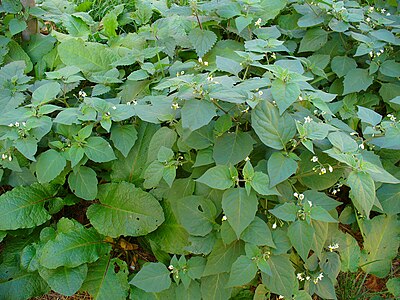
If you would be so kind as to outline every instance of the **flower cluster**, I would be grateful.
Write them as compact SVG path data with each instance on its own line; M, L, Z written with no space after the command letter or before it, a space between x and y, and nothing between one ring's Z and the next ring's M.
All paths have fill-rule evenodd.
M335 243L331 245L328 245L328 248L330 252L334 252L332 251L335 250L339 248L339 244L337 243Z

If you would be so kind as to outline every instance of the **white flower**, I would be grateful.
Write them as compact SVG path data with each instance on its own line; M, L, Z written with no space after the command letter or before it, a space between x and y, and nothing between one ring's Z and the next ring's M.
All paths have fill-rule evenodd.
M19 122L15 122L15 126L18 127L19 127L20 123L19 125Z
M261 18L257 18L259 19L253 24L256 26L261 26L262 19Z
M271 56L273 59L276 59L276 54L274 53L272 53Z
M303 97L301 96L300 96L297 98L301 101L303 101Z
M370 51L369 54L369 55L372 59L373 55L373 51Z
M387 12L386 16L390 16L392 14L388 13Z
M245 159L246 162L251 160L250 159L248 156L247 156Z
M172 271L174 268L174 266L173 265L169 265L168 268L168 269Z
M297 277L298 280L303 281L305 280L303 276L303 273L297 273L296 277Z
M222 218L222 221L226 221L227 219L228 218L224 215Z
M297 192L296 192L292 195L294 195L294 197L298 198L298 196L299 196Z
M318 157L317 156L313 156L311 159L312 162L317 162L318 161Z
M359 133L355 132L351 132L350 135L353 136L357 135Z
M7 126L12 127L15 125L12 123L11 123Z
M330 173L331 172L332 173L333 172L333 168L330 164L328 169Z
M324 277L322 272L318 275L317 279L321 281L323 277Z
M312 207L312 202L308 200L309 201L307 201L310 207Z
M175 110L179 108L179 104L174 102L174 104L173 102L171 108Z
M22 122L22 126L25 127L26 127L26 122Z
M306 279L307 281L310 280L310 276L306 276Z
M372 21L371 20L370 17L367 17L366 20L368 22Z
M334 252L332 251L339 248L339 244L337 243L335 243L331 245L328 245L328 248L330 252Z
M276 221L274 224L273 222L272 229L276 229L277 227Z
M384 13L386 12L386 9L381 9L381 12Z
M370 6L368 10L370 12L374 11L375 8L371 6Z
M258 95L261 96L263 95L263 91L259 90L261 91L258 91Z
M209 81L209 82L213 81L213 79L212 75L210 75L207 77L207 81Z
M134 99L132 102L133 105L136 105L137 103L136 99L135 101Z
M3 153L1 157L2 157L2 158L4 161L7 157L7 155Z
M334 195L337 195L335 194L339 191L335 189L332 191L333 196Z
M78 94L80 96L78 97L83 97L83 98L87 96L87 94L82 90L80 90Z
M359 147L361 149L365 149L365 148L364 144L360 144Z
M199 57L198 60L199 63L202 63L203 61L201 57Z
M306 116L308 117L304 117L304 123L311 123L312 120L310 116Z
M278 299L284 299L284 296L283 295L279 295Z
M326 170L323 166L320 170L319 176L320 175L326 174Z
M305 196L303 194L299 194L299 198L298 196L299 200L303 200Z
M117 107L116 106L112 106L112 109L115 110L116 110Z
M185 73L183 70L179 73L182 75L186 74Z
M8 158L8 159L11 163L12 160L12 158L11 154Z
M207 66L209 65L208 61L204 61L204 65Z

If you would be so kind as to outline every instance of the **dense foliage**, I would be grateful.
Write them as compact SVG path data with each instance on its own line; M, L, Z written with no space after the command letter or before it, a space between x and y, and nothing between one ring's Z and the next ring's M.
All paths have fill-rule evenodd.
M37 1L36 7L24 9L18 0L3 0L0 9L0 176L4 194L0 196L0 299L25 299L52 291L71 296L79 290L88 292L96 299L259 299L279 298L305 300L315 294L324 299L336 299L335 286L339 272L354 272L358 270L381 277L388 276L399 246L400 180L400 114L400 18L396 1L272 0L146 1L110 6L102 14L95 2ZM39 20L40 32L23 41L23 33L32 15ZM398 296L398 278L388 280L388 291ZM138 246L155 256L133 260Z

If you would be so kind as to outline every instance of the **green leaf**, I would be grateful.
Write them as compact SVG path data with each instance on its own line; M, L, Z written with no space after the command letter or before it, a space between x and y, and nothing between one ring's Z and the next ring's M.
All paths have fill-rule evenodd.
M278 184L287 179L292 175L296 173L297 168L297 164L295 160L290 157L286 157L280 152L274 152L270 157L268 161L268 174L270 174L270 187L276 186ZM279 172L276 171L279 170Z
M76 196L86 200L94 200L97 194L97 188L98 182L96 172L92 169L88 167L84 166L80 166L74 169L72 173L69 174L68 181L69 186L72 191Z
M228 245L224 244L220 238L215 243L213 248L211 252L207 258L207 262L204 271L203 276L206 276L218 274L230 271L232 265L241 254L244 254L244 246L242 241L236 241Z
M34 64L39 62L42 61L44 55L48 54L53 48L54 50L54 46L57 40L51 35L45 35L38 33L36 34L30 35L30 40L25 43L27 44L24 44L24 49L29 56L31 60Z
M337 242L339 246L338 250L340 255L341 263L341 271L346 272L356 272L358 268L361 255L361 251L356 240L349 234L340 233L338 240L333 240L333 242Z
M49 269L43 268L39 269L39 273L42 278L48 283L52 290L63 295L68 296L72 296L78 291L86 277L88 269L87 265L84 264L77 267L73 268L60 267L56 269Z
M305 35L302 40L301 39L300 46L298 52L309 52L318 50L323 46L326 44L328 36L327 32L321 28L317 27L318 28L312 28L307 30Z
M127 299L129 286L128 281L128 272L126 263L118 258L113 258L106 256L101 258L96 262L90 265L88 269L88 274L82 286L81 290L88 291L94 300L107 300L112 299L119 300L123 300Z
M310 250L314 234L314 230L312 226L305 221L298 220L290 225L288 229L288 236L293 246L302 259L306 261Z
M149 263L143 266L142 268L129 283L147 292L159 292L165 290L169 288L171 284L170 273L164 264L157 262L159 263Z
M111 134L110 138L116 148L121 152L124 157L127 157L130 151L134 145L137 139L138 135L136 129L134 125L130 125L126 124L128 125L121 125L113 126L111 130Z
M251 281L255 276L258 270L256 262L252 260L246 256L242 255L233 263L232 268L230 274L229 280L227 284L228 287L238 286L245 285Z
M255 172L254 176L250 182L251 187L258 193L262 195L280 195L278 191L277 191L275 187L271 188L269 188L270 184L270 181L268 175L262 172Z
M196 53L197 53L198 57L202 58L214 45L217 40L217 37L215 33L211 31L207 30L203 30L199 28L195 28L190 31L190 32L188 36L189 40L195 49Z
M205 184L210 187L215 189L224 190L229 188L233 186L234 182L231 175L229 167L225 165L219 165L209 169L199 178L195 181Z
M106 71L111 69L111 64L119 59L117 52L102 44L98 43L86 43L80 39L66 39L61 42L58 46L58 53L62 62L68 66L74 66L78 67L81 71L86 72L92 72Z
M160 127L155 133L152 137L149 146L148 145L147 163L150 163L157 159L158 154L160 150L162 147L171 149L176 141L177 135L175 131L167 127Z
M359 211L363 214L368 217L371 210L375 201L375 184L370 174L363 172L352 171L348 176L347 180L347 184L351 189L350 193L350 197L353 203L357 209Z
M220 273L202 278L201 283L201 291L202 299L225 300L229 299L232 292L232 288L228 288L227 286L229 278L229 273Z
M155 188L159 183L163 176L164 170L164 165L158 161L153 161L147 168L144 173L143 177L145 180L143 184L143 187L147 189Z
M217 165L218 164L224 164L222 165L230 164L234 165L245 159L249 155L253 149L254 140L252 138L248 133L244 132L240 132L238 133L226 133L220 137L216 138L213 153L213 157Z
M391 294L396 297L400 297L400 278L392 278L387 281L386 286Z
M81 37L86 38L91 32L89 26L80 18L72 15L68 15L67 14L63 15L64 19L63 20L63 24L67 30L70 35L74 37Z
M264 0L260 3L260 7L263 9L260 11L262 13L261 17L263 21L267 21L273 19L278 15L281 10L285 8L288 2L287 0Z
M263 273L263 282L268 288L272 292L279 295L282 295L286 298L290 299L295 289L295 283L296 279L294 273L295 271L292 264L287 255L281 255L277 256L271 256L267 261L270 267L272 274L271 276L268 276Z
M216 216L216 209L212 201L201 196L188 196L181 199L176 209L177 216L180 222L188 232L189 234L197 236L204 236L211 232L213 228L214 220Z
M37 151L37 141L35 138L31 137L25 137L27 138L22 138L15 141L14 144L17 150L27 158L32 161L36 161L34 157Z
M64 169L66 165L66 160L61 154L54 150L50 149L42 153L38 158L36 168L36 172L39 183L45 183L49 182L58 176Z
M213 103L205 100L190 100L186 101L181 111L182 123L183 128L188 128L193 131L210 123L213 117L216 116L216 108Z
M391 77L399 77L400 75L400 63L399 63L394 60L386 60L380 65L380 69L379 69L382 74Z
M250 224L243 232L241 236L241 239L246 242L252 244L259 246L267 246L275 248L276 247L274 242L272 236L270 229L267 224L261 218L257 217L255 217L255 218Z
M356 106L358 107L358 111L357 114L361 121L365 123L372 124L370 125L375 126L377 125L381 122L382 118L382 116L374 111L370 109L360 106Z
M49 220L51 216L44 206L47 201L51 201L55 196L56 192L55 188L51 186L43 186L39 184L32 184L34 185L16 187L12 190L0 196L0 230L13 230L21 228L31 228L42 224Z
M331 65L332 71L338 75L338 77L342 77L346 75L349 71L357 68L357 64L355 60L346 56L335 56L332 60Z
M269 210L270 214L271 213L278 218L285 221L295 221L297 214L298 208L294 203L290 202L283 203L285 204L275 206L274 208Z
M258 206L258 199L254 193L248 194L244 188L230 188L224 192L222 199L222 207L230 225L231 225L237 236L239 238L241 234L248 225L254 220L255 216Z
M316 255L320 258L326 241L328 237L329 224L325 222L313 220L311 224L314 229L313 241L311 246L311 250L313 250Z
M133 184L123 182L121 183L113 183L101 185L97 197L101 203L91 205L87 211L87 215L91 223L100 233L113 237L117 237L121 235L136 236L145 235L155 230L164 220L164 216L162 208L157 200L150 194L134 186Z
M392 214L399 214L400 212L400 185L398 184L383 184L377 191L377 196L383 208L383 211L387 214L391 215Z
M33 92L32 97L32 103L36 105L41 105L49 102L55 99L60 92L61 92L61 88L59 83L57 82L50 82L43 85L42 85Z
M238 76L239 72L241 71L243 67L240 64L240 63L232 59L220 56L216 56L216 63L218 70L222 71Z
M294 82L285 82L280 79L277 79L272 82L271 91L272 95L278 106L280 114L281 114L295 102L299 97L301 92L298 84Z
M254 110L252 110L252 125L254 130L262 142L266 145L272 148L279 150L284 149L287 142L288 142L292 139L296 132L296 128L295 123L293 119L290 115L285 112L280 116L277 108L273 104L268 101L263 101L258 104Z
M317 206L312 206L310 210L310 215L311 219L331 223L337 223L338 221L331 216L324 208Z
M12 36L13 36L25 30L27 26L26 22L24 20L16 19L18 18L14 18L12 19L11 19L8 25L9 25L9 30Z
M87 157L93 161L96 162L107 162L116 159L116 158L113 151L111 146L110 145L107 141L100 137L91 137L87 139L87 144L84 145L84 151Z
M368 70L366 69L361 69L357 68L349 71L347 73L344 78L343 84L344 86L343 95L362 91L366 91L368 88L373 82L373 77L369 75Z
M70 268L73 268L85 263L90 263L96 261L101 256L109 252L111 248L111 246L103 241L102 235L101 237L94 228L85 229L83 228L77 228L67 232L62 232L57 235L54 240L51 240L46 243L41 252L41 255L39 260L41 265L50 269L55 269L62 266Z
M399 245L398 236L400 232L400 225L396 215L387 216L383 215L379 215L370 220L364 220L362 225L364 242L365 260L361 262L362 268L364 272L376 275L381 278L383 278L389 274L392 260L396 257Z

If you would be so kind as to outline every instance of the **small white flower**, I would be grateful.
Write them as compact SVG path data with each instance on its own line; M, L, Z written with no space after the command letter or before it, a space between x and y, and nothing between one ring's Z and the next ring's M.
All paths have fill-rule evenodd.
M370 17L367 17L366 20L368 22L372 21L371 20Z
M297 192L296 192L292 195L294 195L294 197L298 198L299 196Z
M381 12L384 13L386 12L386 9L381 9Z
M115 110L118 108L116 106L112 106L112 109Z
M174 104L173 102L171 108L175 110L179 108L179 104L174 102Z
M253 24L256 26L261 26L262 19L261 18L257 18L259 19Z
M321 281L323 277L324 277L322 272L318 275L317 279Z
M210 75L207 77L207 81L209 81L209 82L213 81L213 79L212 75Z
M373 51L370 51L369 54L370 57L372 58L374 54L373 55Z
M307 281L310 280L310 276L306 276L306 279Z
M273 222L272 229L276 229L277 227L276 221L274 224Z
M26 127L26 122L22 122L22 126L25 127Z
M126 105L130 106L131 104L131 102L127 102Z
M310 207L312 207L312 202L308 200L309 201L307 201Z
M312 120L310 116L306 116L308 117L304 117L304 123L311 123Z
M319 175L323 175L326 174L326 168L322 167L320 170L320 171Z
M226 221L227 219L228 218L224 215L222 218L222 221Z
M7 157L7 155L3 153L1 157L2 157L2 158L4 161Z
M82 90L80 90L78 94L80 96L78 97L83 97L83 98L87 96L87 94Z
M374 11L375 8L371 6L370 6L368 10L370 12Z
M318 157L317 156L313 156L311 159L312 162L317 162L318 161Z
M303 101L303 97L301 96L300 96L297 98L301 101Z
M132 103L133 105L137 105L137 101L135 100L133 100Z
M335 194L339 191L335 189L332 191L333 196L334 195L337 195Z
M381 54L381 52L377 52L377 54L375 54L379 57Z
M271 56L273 59L276 59L276 54L274 53L272 53Z
M186 74L185 73L183 70L179 73L182 75Z
M12 160L12 158L11 154L8 158L8 159L11 163Z
M18 127L20 126L19 122L15 122L15 126Z
M391 115L390 120L394 122L396 121L396 117L393 115Z
M261 96L263 95L263 91L259 90L261 91L258 91L258 95Z
M201 57L199 57L198 60L199 63L203 63L203 61Z
M207 66L209 65L208 61L204 61L204 65Z
M339 248L339 244L337 243L335 243L331 245L328 245L328 248L330 252L334 252L332 251Z
M350 135L353 136L358 135L358 133L356 132L351 132Z
M278 299L284 299L284 296L283 295L279 295Z
M173 265L169 265L168 268L168 269L172 271L174 268L174 266Z
M297 277L298 280L303 281L305 280L303 276L303 273L297 273L296 277Z
M364 148L365 150L365 148L364 144L360 144L359 147L359 148L363 150Z
M387 12L386 16L390 16L392 14L388 13Z
M247 156L245 159L246 162L251 160L250 159L248 156Z
M304 196L305 198L304 194L299 194L299 198L298 196L299 200L304 200Z
M13 127L14 125L15 124L11 123L7 126L9 127Z

